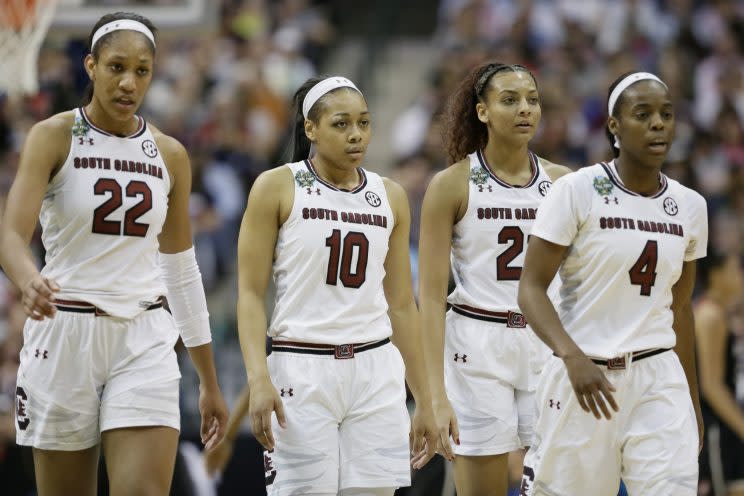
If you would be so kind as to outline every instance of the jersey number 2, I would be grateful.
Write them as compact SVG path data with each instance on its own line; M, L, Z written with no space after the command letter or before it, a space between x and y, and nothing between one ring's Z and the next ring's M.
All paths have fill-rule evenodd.
M369 242L364 233L354 231L347 233L343 240L343 247L341 243L341 231L335 228L331 235L326 240L326 246L330 248L330 253L326 280L326 284L336 286L339 277L344 287L351 288L358 288L366 281L366 270L368 259ZM357 252L356 266L352 272L352 260L355 248Z
M114 220L109 220L105 218L122 205L122 188L116 180L108 178L101 178L94 184L94 195L103 195L110 193L111 197L94 210L92 233L144 237L150 225L136 221L152 208L152 192L146 183L141 181L130 181L126 187L126 197L141 197L140 202L128 209L125 213L124 223Z
M518 266L508 266L524 249L524 233L518 226L506 226L499 232L497 240L499 244L513 243L506 250L497 257L497 280L519 280L521 276L522 267Z
M658 257L658 250L657 241L648 240L641 254L629 272L631 284L640 286L640 294L644 296L650 296L653 285L654 287L656 276L656 269Z

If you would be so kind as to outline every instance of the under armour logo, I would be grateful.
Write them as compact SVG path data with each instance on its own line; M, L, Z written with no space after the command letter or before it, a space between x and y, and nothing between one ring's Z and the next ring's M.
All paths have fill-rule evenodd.
M36 349L35 352L35 357L38 358L41 356L44 359L48 359L48 350L43 350L43 354L40 349Z
M79 137L79 143L80 145L84 145L85 143L86 140L90 146L94 144L94 140L93 138L89 138Z
M460 360L464 363L468 362L467 361L467 354L465 354L461 356L457 353L455 353L454 356L454 360L456 363L459 359Z
M485 188L486 188L488 192L492 192L493 190L492 186L491 185L487 185ZM484 187L483 185L478 185L479 191L480 192L484 192Z
M321 193L319 188L314 189L316 190L311 189L313 188L307 187L307 193L308 195L312 195L314 193L318 195L322 194Z
M554 408L554 407L558 410L562 409L561 408L560 406L561 402L559 401L554 401L552 398L551 400L550 398L549 403L550 408Z
M293 395L293 388L287 388L289 389L281 388L280 392L280 396L283 397L292 397Z
M612 202L616 203L614 204L619 204L619 201L617 197L613 197L611 200L608 196L604 196L605 204L609 204Z

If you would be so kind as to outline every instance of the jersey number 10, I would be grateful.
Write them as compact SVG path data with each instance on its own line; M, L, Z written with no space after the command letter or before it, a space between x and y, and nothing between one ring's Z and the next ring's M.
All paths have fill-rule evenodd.
M369 243L364 233L351 231L343 239L343 245L341 241L341 231L336 228L326 240L326 246L330 248L330 253L326 280L326 284L336 286L339 278L345 288L359 288L366 281L366 270L368 259ZM355 249L357 253L356 265L352 272L352 260Z

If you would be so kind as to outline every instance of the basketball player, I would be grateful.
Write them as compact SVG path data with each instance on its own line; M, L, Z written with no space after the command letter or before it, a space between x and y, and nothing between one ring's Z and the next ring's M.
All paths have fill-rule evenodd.
M517 287L527 241L537 210L553 180L571 170L541 160L527 148L540 122L541 110L536 80L524 66L490 63L474 68L462 81L450 100L446 116L445 145L453 165L436 175L429 186L423 204L420 246L420 300L423 328L432 335L424 341L432 374L432 393L445 452L449 456L449 433L455 441L454 479L459 496L506 494L508 482L508 453L529 444L534 415L533 395L536 373L547 358L547 349L528 329L517 304ZM447 298L450 255L456 287ZM447 303L453 305L445 317Z
M215 375L205 296L192 245L188 208L191 181L189 159L182 145L135 115L151 82L155 52L154 28L150 21L134 13L105 14L93 28L85 67L92 84L84 107L59 114L33 126L22 151L19 169L9 195L0 233L0 263L20 291L27 316L17 382L17 443L32 446L39 495L95 495L100 444L106 458L110 486L115 494L168 494L180 428L178 397L179 371L173 347L180 333L200 376L201 439L210 447L221 438L228 415ZM39 216L46 257L44 269L38 272L28 247L34 231ZM166 293L173 316L163 308Z
M254 435L264 447L267 490L269 495L392 495L396 487L409 485L409 416L405 403L404 373L417 404L411 431L415 464L424 464L437 448L435 423L421 349L418 315L413 296L408 248L410 216L406 195L400 186L360 167L371 136L370 116L365 99L353 83L344 77L308 80L296 93L293 162L261 174L252 188L239 236L239 328L250 388L249 416ZM277 287L276 305L267 331L273 339L273 353L266 359L264 343L267 329L263 298L271 275Z
M699 369L703 416L706 421L706 441L701 458L701 496L717 495L744 496L744 461L741 456L744 449L744 400L741 393L743 384L741 374L744 369L744 355L741 349L741 337L735 336L731 328L732 314L741 302L743 278L741 260L735 255L724 256L712 252L699 264L700 279L705 290L694 307Z
M698 469L697 461L700 419L694 356L694 325L690 301L695 279L695 260L705 255L707 240L706 201L698 194L659 172L674 138L675 117L667 86L657 77L648 73L631 73L618 78L609 89L607 127L616 159L586 167L557 181L537 214L519 288L519 303L533 329L554 352L541 376L536 395L538 413L535 440L526 457L522 492L527 494L615 496L621 476L630 495L680 496L696 495ZM560 268L562 301L557 312L547 295L548 287Z

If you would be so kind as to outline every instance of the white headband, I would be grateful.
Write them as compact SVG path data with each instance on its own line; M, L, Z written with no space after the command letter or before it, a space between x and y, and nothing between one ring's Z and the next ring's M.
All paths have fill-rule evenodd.
M638 72L629 75L618 83L611 93L608 102L608 116L612 116L615 104L620 95L631 85L637 82L645 80L653 80L658 82L667 88L667 85L659 78L655 75L647 72Z
M307 120L309 111L320 98L327 93L337 88L348 87L352 88L361 94L361 92L352 81L344 77L334 76L325 79L319 82L309 90L303 101L302 108L303 115Z
M152 43L155 46L154 36L150 29L142 23L138 21L129 19L123 19L110 22L100 27L93 35L91 43L91 52L98 41L105 35L112 32L120 30L130 30L139 32L145 35Z

